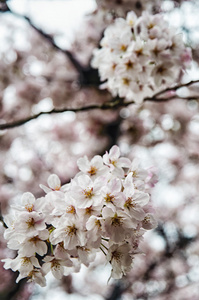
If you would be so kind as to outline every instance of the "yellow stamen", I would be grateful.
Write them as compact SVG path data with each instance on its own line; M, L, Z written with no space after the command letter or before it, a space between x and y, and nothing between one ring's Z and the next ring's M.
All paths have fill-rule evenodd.
M96 174L97 170L97 168L93 166L91 166L90 170L88 172L91 176Z
M66 209L66 213L68 213L75 214L76 212L76 210L74 206L72 205L68 206Z
M29 212L32 212L33 210L33 204L31 205L27 205L29 204L25 205L25 209Z
M105 201L107 202L111 202L111 204L114 200L115 198L112 194L111 196L109 192L108 194L107 192L106 197L104 197Z
M122 78L123 84L129 86L130 82L131 81L127 78Z
M93 188L90 189L86 190L83 191L83 192L86 198L92 198L93 194Z
M121 45L120 50L125 52L127 49L127 45L123 45L125 44Z

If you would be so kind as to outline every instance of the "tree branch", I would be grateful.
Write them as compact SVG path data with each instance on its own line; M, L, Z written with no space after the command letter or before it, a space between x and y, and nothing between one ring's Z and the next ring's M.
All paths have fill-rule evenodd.
M2 222L2 223L4 227L4 228L8 228L8 227L4 221L3 218L1 211L1 202L0 204L0 222Z
M126 102L123 101L123 99L118 97L114 101L108 102L103 103L105 104L93 104L88 106L84 106L76 108L65 108L57 109L55 108L50 111L45 112L41 112L37 114L18 120L9 123L1 124L0 125L0 130L8 129L18 127L34 119L37 119L39 116L47 114L61 113L69 111L76 112L81 112L93 110L97 109L100 110L108 110L125 107L136 103L134 100ZM176 90L182 87L190 86L191 85L199 82L199 80L195 80L197 81L191 81L187 83L176 86L172 88L168 88L161 91L157 93L152 97L148 97L144 98L144 102L148 101L153 102L164 102L175 99L190 100L198 100L199 96L182 97L175 95L172 96L167 98L165 97L158 97L166 92Z
M194 82L193 80L189 82L184 84L174 86L174 87L167 88L153 95L155 96L152 97L156 97L155 98L165 93L170 91L174 91L178 90L178 89L183 87L187 87L193 84L198 83L199 83L199 80L195 80Z
M76 112L81 112L88 111L92 110L97 109L105 110L112 109L122 106L126 106L126 103L122 105L121 103L120 105L120 100L117 100L113 102L107 102L105 103L100 105L96 104L81 107L77 108L69 108L53 109L50 111L45 112L41 112L37 114L33 115L23 119L17 120L13 122L10 123L0 124L0 130L12 128L20 126L32 120L37 118L42 115L48 114L61 113L69 111Z
M26 20L31 27L40 35L45 39L57 50L61 52L65 55L66 55L77 71L80 76L80 80L81 78L83 81L84 73L83 75L84 69L84 68L80 63L73 55L69 50L65 50L59 47L55 42L52 36L43 31L42 29L33 24L32 20L28 17L24 15L19 14L15 12L11 9L10 8L7 3L5 3L1 6L0 7L0 12L4 13L8 12L17 17Z

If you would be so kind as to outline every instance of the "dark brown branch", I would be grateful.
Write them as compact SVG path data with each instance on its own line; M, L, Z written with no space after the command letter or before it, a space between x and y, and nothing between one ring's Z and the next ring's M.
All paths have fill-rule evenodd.
M80 77L81 77L85 76L83 74L84 68L77 60L69 50L65 50L59 47L55 42L52 36L43 31L42 29L33 24L32 20L28 17L24 15L19 14L10 9L6 2L1 8L0 6L0 12L8 12L15 16L23 19L27 21L32 28L40 35L45 39L57 50L61 52L65 55L66 55L77 71L79 73Z
M155 96L152 97L156 97L155 98L167 92L171 91L175 91L183 87L187 87L193 84L198 83L199 83L199 80L194 80L196 81L191 81L187 83L179 85L177 85L173 87L167 88L153 95Z
M52 109L51 111L43 112L30 116L27 117L23 119L17 120L13 122L2 124L0 124L0 130L8 129L18 127L34 119L36 119L40 116L46 114L50 114L67 112L68 111L77 112L81 112L93 110L97 109L100 110L107 110L119 108L124 107L126 107L132 104L136 104L134 100L126 102L125 102L120 98L116 98L115 101L111 102L106 102L103 104L94 104L92 105L75 108L70 108ZM148 97L144 98L144 102L148 101L153 102L164 102L175 99L190 100L198 100L199 96L184 97L180 97L176 95L166 98L167 97L157 98L157 94L152 97ZM199 82L199 80L197 81L192 81L189 83L184 84L174 88L174 89L178 90L177 89L194 83ZM166 90L162 90L164 91L158 93L158 95L164 94ZM167 91L169 90L173 90L171 89L167 89Z
M4 228L8 228L8 227L4 221L3 218L1 210L1 202L0 204L0 222L2 222L2 223L4 227Z
M50 111L45 112L41 112L35 115L27 117L28 118L21 119L10 123L0 124L0 129L7 129L17 127L22 125L32 120L37 118L42 115L47 114L61 113L69 111L76 112L80 112L92 110L97 109L106 110L116 108L122 106L127 106L127 102L122 105L119 100L117 100L113 102L107 102L103 104L100 105L96 104L81 107L77 108L69 108L53 109Z

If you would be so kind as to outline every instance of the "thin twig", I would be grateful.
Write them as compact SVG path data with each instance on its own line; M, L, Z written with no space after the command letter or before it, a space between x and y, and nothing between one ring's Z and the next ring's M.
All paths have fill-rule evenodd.
M193 80L189 82L184 84L174 86L174 87L167 88L153 95L153 97L157 98L158 96L170 91L175 91L179 89L180 88L189 86L196 83L199 83L199 80L195 80L194 82Z
M102 251L105 256L107 255L103 249L102 247L99 247L101 251Z
M83 76L81 77L85 76L83 74L84 68L80 63L73 55L69 50L65 50L59 47L55 42L52 36L43 31L41 28L39 28L35 25L34 24L30 18L24 15L18 14L18 13L13 11L8 5L7 3L4 3L4 7L2 9L0 6L0 12L6 13L7 12L8 12L17 17L26 20L31 27L39 34L44 38L57 50L61 52L66 55L77 71L79 73L80 77Z
M50 111L45 112L41 112L37 114L33 115L23 119L17 120L13 122L10 123L0 124L0 129L8 129L20 126L32 120L37 118L42 115L48 114L61 113L69 111L76 112L80 112L92 110L97 109L105 110L114 108L119 107L119 101L114 101L116 102L107 102L103 104L100 105L96 104L81 107L77 108L69 108L53 109ZM125 104L124 106L126 106Z
M49 111L43 112L18 120L8 123L0 124L0 130L8 129L18 127L34 119L37 119L39 116L47 114L61 113L69 111L74 112L81 112L93 110L97 109L100 110L108 110L125 107L136 103L134 100L126 102L123 102L121 98L117 98L115 101L111 102L106 102L103 104L93 104L88 106L84 106L76 108L65 108L57 109L55 108ZM175 95L168 98L162 97L163 98L150 97L144 98L144 102L148 101L151 102L164 102L175 99L190 100L198 100L199 96L184 97L180 97L176 95ZM179 89L182 86L178 86Z
M105 245L101 243L100 245L103 246L108 252L108 249Z
M1 202L0 205L0 222L2 222L2 223L4 227L4 228L8 228L8 227L4 221L1 211Z

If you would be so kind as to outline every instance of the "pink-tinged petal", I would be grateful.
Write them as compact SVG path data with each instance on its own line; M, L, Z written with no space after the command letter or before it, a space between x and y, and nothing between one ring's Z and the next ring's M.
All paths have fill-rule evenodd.
M139 165L139 163L140 163L138 158L134 158L130 166L130 171L134 171L138 169Z
M132 209L129 213L130 213L131 217L139 221L142 221L145 215L145 214L144 210L140 207L136 207L136 209Z
M39 270L35 269L36 270L32 270L28 275L29 279L28 282L35 282L41 286L42 287L46 286L46 280L42 271L43 270ZM21 273L17 279L18 281L26 276L21 276Z
M21 198L22 202L22 203L25 207L27 205L31 205L35 203L35 198L33 194L29 192L26 193L25 192L22 196L22 200Z
M88 175L82 175L78 177L78 183L81 188L85 189L85 188L90 186L91 184L92 186L92 181Z
M4 262L4 269L6 269L6 270L11 268L11 264L13 260L14 259L8 258L4 259L2 259L1 262Z
M125 180L123 184L124 188L124 191L123 191L125 195L127 198L133 196L135 191L134 184L133 185L133 180L132 173L129 173Z
M45 275L50 272L51 268L51 263L50 262L46 262L48 263L44 263L42 266L42 269L45 274Z
M117 160L119 158L120 154L120 150L118 146L114 145L110 150L109 153L109 157L110 155L111 160Z
M11 268L14 272L15 271L19 270L22 262L20 258L18 256L17 258L13 259L11 263ZM4 267L5 269L5 266Z
M49 188L42 184L39 185L40 187L46 194L52 191L53 190Z
M147 214L142 222L142 226L143 228L148 230L153 229L157 227L157 221L153 215L151 214Z
M115 168L112 164L113 169L112 167L111 170L112 174L116 177L123 178L124 176L124 170L121 168L116 166Z
M49 237L49 231L46 229L45 229L40 232L39 233L39 238L42 240L47 240Z
M60 190L61 186L61 182L59 178L56 174L51 174L48 179L47 182L50 188L54 190Z
M36 251L38 254L42 256L46 254L48 249L47 250L47 246L45 242L41 241L37 243Z
M103 160L101 156L97 155L93 157L91 161L91 165L93 165L98 169L102 167L103 167Z
M116 193L121 191L121 181L117 178L115 178L109 182L108 185L107 185L110 190L110 192L115 194Z
M149 201L150 198L148 193L140 192L138 193L136 193L135 196L135 201L138 205L143 206L147 205Z
M41 267L37 258L33 256L33 257L30 258L31 262L36 268L40 268Z
M84 173L88 171L89 165L89 161L87 156L85 156L83 157L78 159L77 161L77 165L80 170L80 171L84 172Z
M108 165L110 163L109 159L109 155L107 151L103 156L103 162Z
M131 161L127 158L122 157L120 158L119 159L117 163L118 168L119 167L128 168L130 167Z
M114 212L111 208L105 207L104 207L102 211L102 215L104 219L105 217L105 219L110 217L113 216Z
M59 280L63 277L64 270L63 266L61 266L58 262L57 264L51 267L51 271L54 277Z

